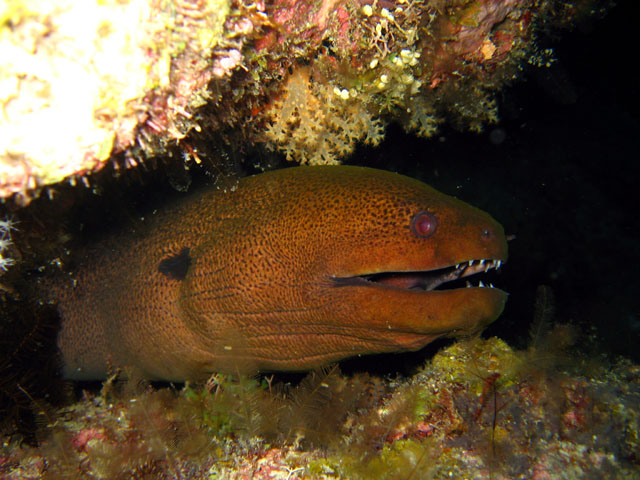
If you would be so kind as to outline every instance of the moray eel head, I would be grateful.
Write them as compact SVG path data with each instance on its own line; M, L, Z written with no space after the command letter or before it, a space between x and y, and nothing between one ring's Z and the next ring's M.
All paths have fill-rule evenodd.
M502 227L488 214L457 199L440 193L422 182L398 174L365 168L342 167L301 167L268 173L247 179L238 191L253 189L262 192L246 206L252 210L243 218L243 236L233 236L233 246L223 250L235 250L234 258L241 258L242 267L235 270L234 277L221 283L240 285L246 296L228 326L235 337L244 339L228 350L254 361L260 370L295 370L311 368L353 355L416 350L438 337L470 335L481 330L501 314L507 297L505 292L474 279L475 286L464 285L471 277L499 267L507 258L507 245ZM184 303L185 310L202 326L201 317L210 316L209 324L219 330L219 316L212 316L208 312L225 310L193 294L207 289L197 268L223 269L224 262L212 257L200 258L195 251L193 269L184 281L189 301ZM228 240L216 237L217 248ZM215 335L212 329L202 335Z

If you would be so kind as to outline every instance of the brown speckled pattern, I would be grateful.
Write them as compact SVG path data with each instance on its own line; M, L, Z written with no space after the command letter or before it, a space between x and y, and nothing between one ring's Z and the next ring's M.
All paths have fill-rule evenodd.
M243 179L233 193L209 190L194 195L142 225L138 231L114 238L86 253L86 258L74 276L77 286L66 288L58 297L63 324L58 340L65 362L65 376L77 379L103 378L109 366L133 365L149 378L179 380L203 377L213 371L297 370L311 368L357 354L415 350L442 334L471 332L494 320L502 310L506 294L496 289L464 289L427 292L379 286L335 286L332 278L380 272L428 270L478 258L506 259L506 244L501 226L487 214L412 179L397 174L359 167L332 166L290 168ZM183 281L158 272L161 261L179 253L188 247L192 263ZM436 214L439 228L430 238L417 238L410 229L411 218L421 210Z

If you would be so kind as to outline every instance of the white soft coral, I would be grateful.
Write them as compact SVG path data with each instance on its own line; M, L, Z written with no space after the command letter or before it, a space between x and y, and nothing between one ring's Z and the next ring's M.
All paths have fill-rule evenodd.
M7 252L13 244L11 237L11 232L17 230L16 225L18 222L8 217L0 219L0 269L6 272L9 266L15 265L15 260L6 254Z
M328 164L336 164L353 151L358 140L373 145L379 144L384 135L384 126L380 120L373 118L362 101L350 97L349 92L326 83L320 84L313 81L308 68L300 67L289 76L284 89L279 98L273 102L267 114L271 124L265 129L265 135L268 141L268 147L280 151L286 155L287 160L311 165Z

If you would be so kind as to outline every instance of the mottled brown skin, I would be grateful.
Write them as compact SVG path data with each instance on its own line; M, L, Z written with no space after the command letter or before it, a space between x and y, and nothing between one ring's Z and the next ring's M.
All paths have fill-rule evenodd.
M60 290L58 296L62 325L58 340L64 361L64 376L74 379L103 379L111 367L132 366L148 378L178 381L201 378L215 371L262 371L310 369L354 355L417 350L441 335L466 335L480 330L501 314L507 294L493 287L427 291L380 283L335 281L339 279L383 272L409 272L435 269L474 259L506 259L507 249L502 227L487 214L415 180L393 173L358 167L296 167L242 179L234 191L207 190L194 195L141 225L135 232L115 238L89 252L73 276L73 284ZM437 216L438 228L428 239L417 236L411 229L412 218L420 211L429 211ZM182 279L158 270L161 263L186 251L191 262Z

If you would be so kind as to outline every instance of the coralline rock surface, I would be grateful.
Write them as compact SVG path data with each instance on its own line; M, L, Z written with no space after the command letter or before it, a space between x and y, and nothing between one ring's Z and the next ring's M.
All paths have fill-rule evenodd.
M46 185L82 180L111 162L117 167L134 167L149 158L172 157L179 161L201 161L197 146L203 138L234 150L261 144L303 164L337 163L352 151L357 142L379 143L387 123L393 119L421 135L430 136L445 119L462 128L477 130L498 118L492 93L518 77L526 64L548 64L553 54L537 49L534 33L563 23L570 24L592 1L577 2L494 0L328 0L296 1L184 0L70 1L19 0L0 3L0 106L0 198L18 195L25 204Z

